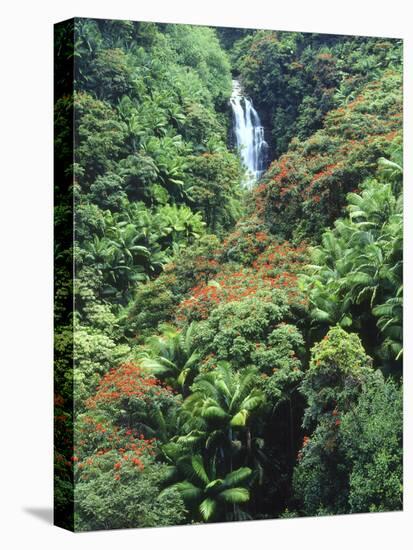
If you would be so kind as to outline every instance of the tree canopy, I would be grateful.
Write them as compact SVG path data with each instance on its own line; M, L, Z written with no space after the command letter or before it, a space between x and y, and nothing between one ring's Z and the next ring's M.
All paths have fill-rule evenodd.
M76 531L391 510L402 509L402 310L403 306L402 107L401 40L76 18L57 26L55 130L56 147L55 428L55 511ZM271 163L250 190L239 150L234 146L230 98L235 77L262 119Z

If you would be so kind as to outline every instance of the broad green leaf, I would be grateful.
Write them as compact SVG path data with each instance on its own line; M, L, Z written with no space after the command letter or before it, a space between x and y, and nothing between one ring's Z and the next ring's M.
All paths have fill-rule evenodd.
M244 503L249 501L250 497L250 494L247 488L235 487L234 488L230 488L220 492L217 498L227 503L236 504Z
M212 499L210 498L206 498L206 499L202 501L199 507L200 512L202 516L205 521L209 521L213 516L215 512L217 507L216 502Z

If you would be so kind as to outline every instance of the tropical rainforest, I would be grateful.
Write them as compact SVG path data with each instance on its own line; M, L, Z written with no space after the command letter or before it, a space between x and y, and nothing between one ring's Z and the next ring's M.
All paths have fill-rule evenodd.
M55 38L55 280L55 508L59 524L79 531L402 510L402 41L395 39L88 19L76 19L56 25ZM261 117L268 149L266 169L252 186L234 138L230 99L235 78Z

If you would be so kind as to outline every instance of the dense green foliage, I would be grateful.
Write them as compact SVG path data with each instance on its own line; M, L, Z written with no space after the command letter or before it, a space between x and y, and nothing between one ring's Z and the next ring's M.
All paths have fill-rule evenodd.
M59 56L74 60L75 90L64 89L56 102L56 142L61 180L56 182L56 226L62 241L56 249L56 501L59 512L68 513L71 487L75 495L74 529L84 530L390 510L402 508L402 285L401 46L398 40L83 19L74 20L74 56L67 44L71 34L64 28L57 35ZM231 74L238 77L264 119L273 162L251 191L244 186L245 172L238 153L231 148ZM72 106L74 113L75 158L71 165L70 146ZM75 239L70 249L71 195L74 199ZM70 285L73 258L76 281ZM74 449L68 435L74 425Z
M369 360L356 334L346 334L343 329L336 327L331 329L322 342L313 347L311 362L301 387L308 403L304 418L306 427L315 426L310 436L305 436L294 475L295 492L303 502L303 513L309 515L394 510L402 505L402 400L400 387L390 379L386 381L381 373L371 369Z
M341 107L355 100L365 85L375 79L387 68L398 68L401 60L401 41L394 41L378 38L353 37L266 31L259 31L247 34L234 44L232 57L235 70L240 73L247 91L252 97L266 118L273 142L273 158L278 156L287 149L292 138L297 138L302 141L324 125L325 115L334 108ZM370 107L375 107L370 101Z
M322 238L322 245L313 249L307 288L313 308L312 313L316 322L329 324L340 323L344 328L353 326L363 335L365 331L366 345L374 346L373 351L386 362L399 359L402 353L402 199L399 189L400 181L387 182L384 173L385 182L374 180L365 181L360 194L352 193L348 195L347 217L336 221L334 229L326 231ZM385 161L384 166L392 166L401 176L401 169L399 165ZM369 326L370 332L362 330Z
M272 164L257 192L264 204L265 216L273 231L287 238L299 241L304 238L319 239L324 228L331 225L342 214L348 192L358 192L364 180L375 175L380 157L390 157L400 142L402 98L401 75L393 71L385 71L379 79L365 85L361 94L344 106L329 112L325 119L324 127L304 141L293 140L288 151Z

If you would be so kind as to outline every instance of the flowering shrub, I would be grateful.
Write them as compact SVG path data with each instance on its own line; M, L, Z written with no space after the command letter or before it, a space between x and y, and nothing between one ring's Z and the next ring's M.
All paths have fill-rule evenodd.
M300 241L305 238L318 239L322 229L332 224L335 219L341 215L347 193L356 190L364 179L374 173L378 158L382 156L388 157L401 136L402 101L400 75L389 68L379 80L368 83L356 98L344 106L329 112L326 117L324 127L304 142L293 141L288 151L272 164L255 193L257 210L263 213L263 217L269 224L272 232L285 238Z
M175 255L174 260L168 263L158 278L139 286L133 299L129 304L121 321L125 335L141 342L161 324L172 320L177 306L188 294L195 282L199 284L207 284L209 280L214 278L221 268L221 258L222 250L221 243L215 235L204 235L193 245L180 251Z
M86 404L89 410L101 412L108 415L119 426L126 429L136 429L141 434L150 439L156 434L158 438L165 439L169 437L169 422L174 423L181 397L174 394L172 388L164 384L154 377L150 375L138 365L133 363L126 363L117 368L113 369L102 378L94 395L89 398Z
M100 378L104 374L115 364L127 359L130 353L130 347L126 344L119 344L105 332L99 329L80 325L76 323L74 332L72 326L62 327L55 332L55 350L56 354L55 371L55 379L61 393L67 398L74 392L73 399L76 409L83 410L85 399L90 395ZM72 369L73 377L66 376Z
M198 325L195 337L195 344L200 349L204 350L205 364L210 365L220 360L228 360L232 362L236 369L255 363L261 366L262 372L271 372L271 368L280 366L271 354L277 354L277 350L271 351L277 337L283 329L280 323L285 319L292 315L286 294L282 290L275 289L268 292L259 293L241 300L222 304L213 310L208 319ZM279 359L295 347L298 349L302 342L301 338L294 329L291 340L292 347L287 350L279 349L278 354ZM296 339L294 343L294 334Z
M104 403L119 402L117 401L135 399L147 402L153 397L157 397L169 394L169 390L165 387L155 378L149 376L142 371L141 367L133 363L125 363L118 367L110 370L100 381L95 395L87 400L87 404L88 408L94 408Z
M234 231L229 234L224 240L222 244L223 248L223 260L236 262L246 266L250 265L259 253L263 252L270 243L274 242L274 238L269 234L265 225L261 223L255 216L246 220L244 219L238 223Z
M142 471L146 464L156 453L156 439L147 439L134 428L122 428L114 424L105 416L101 414L92 414L86 413L77 419L76 428L76 438L73 457L71 459L74 464L74 471L77 479L87 480L103 471L112 471L115 479L119 479L123 471L135 467Z
M306 259L306 249L304 245L293 247L288 243L264 245L272 239L264 233L259 233L258 243L265 243L260 252L256 251L255 255L250 259L251 265L238 269L232 264L223 266L221 270L209 284L199 284L192 289L189 297L182 301L177 311L177 321L186 321L206 319L214 308L219 305L241 300L257 295L262 300L271 300L271 290L276 289L281 289L285 291L290 304L300 308L305 308L307 302L305 297L299 289L297 275L301 269Z

